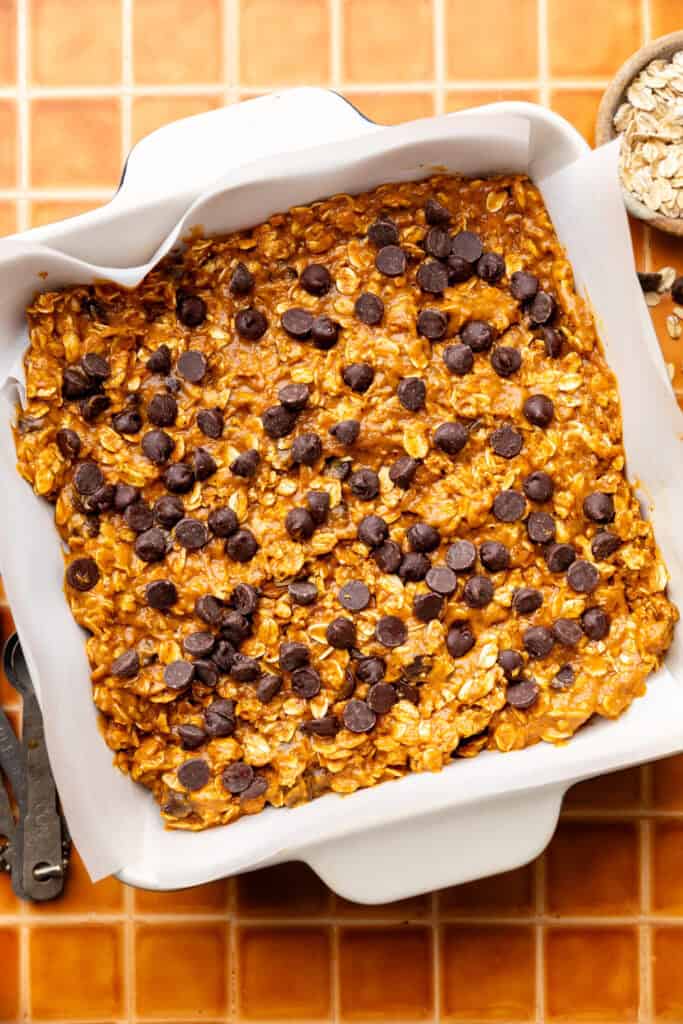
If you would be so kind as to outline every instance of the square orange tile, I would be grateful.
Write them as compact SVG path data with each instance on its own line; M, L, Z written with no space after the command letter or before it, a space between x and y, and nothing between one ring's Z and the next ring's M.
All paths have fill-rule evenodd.
M63 0L29 0L29 20L31 68L32 83L42 86L96 86L117 84L121 79L121 35L122 29L121 0L70 0L66 9Z
M428 1019L433 1015L432 948L432 930L423 927L397 926L392 928L382 927L342 927L339 933L339 1003L341 1019L347 1021L374 1020L379 1019L407 1021Z
M8 915L17 913L19 909L20 904L13 891L9 874L4 873L0 873L0 915ZM0 1021L2 1016L0 1014Z
M27 904L29 911L42 917L65 913L85 915L100 913L120 913L123 909L123 885L113 877L107 878L95 884L91 881L77 851L72 849L68 873L63 894L58 900Z
M0 931L0 970L2 971L0 989L0 1020L12 1021L18 1018L19 1010L19 937L17 928L3 927Z
M356 93L346 93L346 98L364 115L371 120L381 124L389 125L431 116L435 114L434 95L430 92L403 93L386 91L379 93L366 92Z
M5 605L0 605L0 647L4 646L5 642L14 631L14 623L9 608ZM19 699L16 691L10 685L0 666L0 705L15 705L19 703Z
M3 141L0 151L0 188L15 188L17 183L17 117L16 104L9 100L1 100L0 105L0 137Z
M35 925L29 931L31 1010L34 1018L50 1020L106 1019L123 1014L122 925L85 924L50 926Z
M448 925L443 928L441 953L442 973L442 1013L444 1018L450 1020L525 1021L533 1019L535 1006L535 941L533 928L508 925L474 926Z
M641 790L641 769L636 767L586 780L572 787L566 795L564 804L565 808L586 810L597 812L604 809L615 810L630 810L640 804Z
M246 1020L320 1020L329 1018L331 1006L331 983L330 970L331 935L329 928L314 928L242 927L237 934L239 957L237 978L239 1015Z
M535 89L461 89L448 91L445 98L445 108L447 112L452 112L502 101L522 101L535 103L539 101L539 92Z
M176 120L209 111L223 105L222 95L217 94L213 96L208 95L190 96L138 96L133 98L132 111L132 137L135 142L162 126Z
M676 756L655 762L652 766L652 801L655 808L663 810L683 810L683 755Z
M680 30L683 26L683 18L679 0L649 0L651 25L651 34L653 38L675 31Z
M120 105L117 99L103 98L99 99L42 99L31 102L31 185L38 188L114 188L119 181L122 165L120 121Z
M240 84L244 86L317 85L328 81L330 73L329 5L318 0L296 0L295 8L278 0L240 0Z
M205 1018L217 1017L226 1014L229 970L228 961L228 927L221 923L185 923L181 925L160 923L137 925L135 933L135 967L136 1011L139 1016Z
M538 20L536 0L487 0L486 4L464 3L460 0L446 0L447 77L454 81L535 77L538 72Z
M652 833L652 909L656 912L670 914L683 914L683 873L681 869L683 862L683 822L665 822L655 822Z
M638 49L642 42L641 4L633 2L614 3L614 0L548 0L548 26L551 75L561 77L578 78L583 76L610 77L634 50Z
M444 890L439 895L439 905L442 913L489 915L512 915L519 916L532 913L534 909L534 864L529 864L517 869L494 876Z
M343 80L350 82L401 82L430 80L434 77L433 59L433 5L431 0L344 0L342 71Z
M202 0L201 4L192 0L135 0L133 7L133 43L134 77L136 84L151 84L172 85L219 82L222 77L222 5L220 0Z
M545 935L546 993L546 1015L548 1021L575 1024L579 1021L634 1022L637 1018L639 999L638 936L635 928L609 927L598 928L578 927L556 928L548 928Z
M639 907L639 882L640 866L638 826L634 823L608 823L564 821L560 825L546 852L546 905L549 913L561 915L624 915L636 913Z
M4 85L14 84L16 75L17 28L16 0L4 0L0 5L0 83Z
M37 200L30 203L29 212L30 226L35 227L45 225L76 216L80 214L96 208L102 204L90 201L69 201Z
M598 107L602 96L602 90L563 90L551 91L551 108L566 119L581 133L592 147L595 143L595 126Z
M683 973L680 966L683 961L683 929L662 927L653 930L652 943L652 958L654 1009L657 1021L674 1022L678 1024L683 1020Z
M228 909L230 882L226 879L220 879L213 882L194 887L167 892L159 891L147 891L138 889L134 891L135 912L142 914L223 913Z
M314 915L329 911L331 894L324 884L307 865L297 862L292 862L241 875L236 878L237 900L237 909L240 914L254 916L276 916L289 917L299 915Z

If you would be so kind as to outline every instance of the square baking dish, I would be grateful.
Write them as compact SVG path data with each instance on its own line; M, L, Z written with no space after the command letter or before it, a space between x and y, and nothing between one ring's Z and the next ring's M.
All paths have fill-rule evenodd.
M3 509L0 562L20 637L43 705L54 771L80 852L95 879L114 870L127 883L149 889L174 889L287 860L304 860L340 895L359 902L386 902L510 869L536 857L553 834L565 790L579 780L683 750L683 667L677 639L659 672L649 680L648 693L617 720L591 723L562 748L542 744L504 755L486 752L471 760L459 760L438 774L416 774L342 798L331 794L294 809L270 809L224 828L195 833L165 831L153 800L111 766L111 754L98 734L82 635L62 595L62 558L51 512L16 475L11 425L17 386L5 385L0 408L0 478L11 497ZM200 209L209 219L227 217L230 229L259 222L277 210L342 191L359 192L384 182L424 177L441 167L470 172L489 160L463 132L459 141L451 137L453 125L463 126L470 112L417 124L412 132L378 128L334 92L302 88L173 123L140 142L130 154L118 193L105 208L0 242L0 382L21 377L20 358L27 342L24 309L35 291L110 276L133 286L142 275L141 266L159 259L162 238L169 247L180 219L184 230L203 221L193 218L192 204L209 189L213 195ZM610 213L619 220L623 260L597 311L599 330L609 326L614 304L636 296L629 339L619 339L619 359L629 358L635 372L620 375L608 335L607 355L620 383L627 453L644 414L661 442L651 459L638 457L636 482L655 520L656 535L671 573L671 598L683 601L683 564L675 527L683 505L680 439L683 426L646 307L638 295L625 216L620 208ZM566 121L543 108L523 103L504 103L478 109L511 153L519 143L516 132L505 135L509 117L528 134L533 154L531 177L548 178L589 153L586 143ZM580 284L582 262L596 258L578 245L570 253ZM54 702L59 694L69 697L69 728L65 729L65 709ZM77 750L69 741L75 732L85 738ZM105 808L98 780L107 780ZM580 217L581 195L573 196Z

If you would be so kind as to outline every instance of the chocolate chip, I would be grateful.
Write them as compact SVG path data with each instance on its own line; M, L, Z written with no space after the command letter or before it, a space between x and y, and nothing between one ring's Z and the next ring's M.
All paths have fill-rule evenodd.
M671 288L671 294L672 298L675 303L683 305L683 276L678 276L674 281Z
M525 710L531 707L537 702L540 691L538 684L534 681L529 679L524 679L519 682L508 686L506 694L507 704L518 710Z
M381 248L378 252L375 259L375 265L378 271L385 276L396 277L405 273L407 264L406 254L398 245L392 244L388 244Z
M355 304L354 309L355 314L359 320L367 325L373 326L379 324L382 320L384 313L384 305L381 299L373 293L365 292L360 295Z
M355 670L356 677L360 682L370 684L376 684L385 678L387 668L385 659L378 656L361 658L356 665Z
M488 605L493 598L494 588L491 580L484 576L480 575L476 575L468 579L465 585L463 593L463 599L468 606L472 608L482 608Z
M282 676L275 674L265 674L258 682L256 689L256 695L258 700L262 703L269 703L276 695L280 691L283 681Z
M469 346L460 343L445 347L443 354L443 360L448 370L453 373L459 376L463 376L470 372L474 365L474 358L472 350Z
M124 520L127 526L136 533L140 534L151 529L154 524L154 514L147 504L143 501L135 501L126 508L124 512Z
M111 372L109 362L102 356L96 353L92 352L86 354L82 359L81 363L84 369L89 376L95 380L102 381L108 378Z
M395 223L389 216L377 218L370 226L367 233L368 239L372 245L379 249L383 247L395 245L399 240L399 234L398 229Z
M508 680L512 679L519 675L523 667L524 662L522 657L517 651L510 649L503 649L498 653L497 664L500 666Z
M351 699L345 707L342 714L343 721L346 728L353 733L360 734L369 732L376 726L376 714L365 701L355 699Z
M401 456L392 465L389 470L389 478L395 485L405 490L411 486L417 470L420 464L418 460L414 459L409 456Z
M554 484L552 478L546 473L542 471L535 471L527 476L523 482L523 489L526 496L529 500L540 503L549 501L554 492Z
M86 422L90 423L95 421L99 415L105 411L111 405L111 401L108 396L100 394L95 394L81 402L79 408L81 415Z
M343 368L342 375L343 379L346 385L350 387L354 392L361 393L365 393L373 382L374 378L374 370L368 363L354 363Z
M302 606L308 606L314 603L317 598L318 594L316 585L307 581L295 581L289 584L288 589L289 596L295 604Z
M176 603L178 597L175 585L170 580L156 580L147 585L145 589L145 595L147 604L152 608L159 611L166 611Z
M261 796L267 791L268 783L266 779L262 776L257 775L249 787L241 795L241 800L243 801L254 800Z
M167 375L171 369L171 351L167 345L163 344L148 356L146 367L151 373Z
M581 625L578 620L566 618L559 618L554 623L552 627L553 638L559 643L568 646L574 647L579 643L583 635L583 631Z
M588 594L593 592L598 585L600 577L598 569L591 563L587 561L579 559L574 561L567 571L567 580L569 585L574 592Z
M528 308L529 316L532 324L541 325L546 323L553 316L555 309L555 301L551 295L542 291L538 291Z
M348 649L355 646L356 640L356 627L352 621L344 617L337 617L328 624L326 631L326 635L327 643L331 646L338 649Z
M331 737L335 736L341 727L339 720L336 715L328 714L323 717L318 719L311 719L306 721L301 724L301 731L308 735L319 737Z
M235 475L242 478L250 478L254 476L257 470L260 458L259 453L256 449L252 449L239 455L230 463L230 471Z
M594 557L598 560L604 560L616 552L621 545L621 540L616 534L605 530L597 533L594 537L591 544L591 550Z
M191 791L195 791L201 789L208 783L210 776L210 770L206 760L198 758L187 761L177 769L177 776L180 783L187 789Z
M227 640L236 647L240 646L243 641L251 634L251 624L249 620L239 612L234 609L223 613L220 622L220 634L222 638Z
M395 541L387 540L379 545L373 552L373 556L378 567L382 572L389 574L395 574L399 571L402 564L403 556L400 547Z
M446 642L446 646L449 653L453 658L459 658L465 655L475 644L475 639L468 622L461 622L452 624L448 631Z
M149 563L159 561L165 557L169 547L168 535L164 531L157 527L153 527L137 535L134 545L134 550L137 556L142 560Z
M191 383L198 384L203 378L207 372L208 366L206 358L202 352L195 350L189 350L181 355L177 363L177 371L182 377Z
M448 279L451 285L464 282L473 276L475 268L473 264L456 254L452 253L447 257Z
M153 396L148 406L147 411L148 418L154 425L160 427L173 425L177 419L178 408L176 400L170 394L158 394Z
M499 346L493 352L491 356L491 364L495 372L502 378L508 378L518 371L522 362L522 358L520 352L515 348L504 346Z
M444 601L442 596L435 593L422 593L415 595L413 602L413 613L418 620L422 622L427 623L438 618L443 608Z
M215 645L215 637L211 633L204 631L197 631L186 636L183 640L183 650L192 657L199 658L208 658L211 654Z
M250 307L239 311L235 318L235 329L240 336L246 340L251 341L258 341L265 333L268 326L268 322L264 314L258 310Z
M133 649L126 650L114 660L111 666L110 671L113 676L120 678L133 678L138 674L140 667L140 661L137 651Z
M419 313L416 324L418 333L431 341L437 341L441 339L446 335L448 324L447 316L439 310L429 309L424 309Z
M282 315L281 322L283 329L292 337L299 340L306 339L310 334L313 322L313 315L305 309L300 307L291 307Z
M661 273L651 272L637 272L637 275L639 283L643 292L659 291L662 284L662 277Z
M291 681L292 689L297 696L306 699L311 699L319 693L322 685L319 673L314 669L310 667L305 667L296 670L292 675Z
M339 444L346 446L352 445L358 438L360 431L360 422L356 420L351 419L342 421L331 427L329 433L336 439Z
M543 595L539 590L528 587L520 587L514 591L512 602L512 606L515 612L524 615L531 615L543 605Z
M508 548L502 543L495 541L486 541L482 543L479 552L479 556L483 566L490 572L499 572L507 570L510 564L510 554Z
M81 449L81 440L76 431L66 428L57 431L56 438L57 447L64 458L72 459L77 457Z
M315 523L313 518L308 510L302 507L297 507L288 511L285 518L285 528L290 537L296 541L302 541L310 539L313 535L315 531Z
M489 440L494 453L506 459L511 459L518 455L522 448L523 444L523 437L514 428L509 425L505 425L499 428L491 434Z
M563 336L559 330L551 327L544 327L543 332L544 346L546 354L549 358L559 358L562 352L563 344Z
M494 500L492 509L495 518L502 522L510 523L518 520L522 518L526 509L526 501L523 494L515 490L507 490L499 493Z
M218 684L219 678L217 667L217 662L214 660L208 660L199 659L194 662L195 674L196 680L208 687L214 687ZM216 652L214 652L214 659L216 656ZM219 641L218 647L222 643Z
M326 491L320 490L310 490L306 496L306 502L310 513L316 525L323 525L327 520L329 514L330 504L330 496Z
M242 528L227 539L225 546L225 550L228 557L235 561L242 563L248 563L255 555L259 546L252 532L246 528Z
M164 430L154 430L148 432L143 435L141 442L142 451L148 459L156 465L160 465L164 463L169 459L174 447L174 441Z
M359 499L365 501L371 500L378 496L380 489L379 478L376 472L366 467L364 467L353 472L349 479L349 485L352 492Z
M374 548L377 547L387 539L389 533L387 524L381 517L374 515L367 515L360 521L358 529L358 539L370 547Z
M203 728L190 723L179 726L177 732L183 749L190 750L198 749L206 740L206 734Z
M236 652L234 647L228 640L220 639L217 643L211 659L214 665L223 673L231 671L235 662ZM195 663L195 668L197 671L197 663Z
M194 677L194 667L192 663L185 660L180 659L172 662L166 665L163 674L163 681L167 688L174 690L181 690L188 686L192 681Z
M239 521L235 512L229 506L223 506L212 510L209 514L208 519L208 524L209 528L215 536L222 538L226 538L235 534L239 527Z
M202 324L206 318L207 308L205 302L199 296L182 291L178 291L176 299L176 314L181 323L187 327L193 328Z
M527 520L527 532L530 539L533 543L544 544L555 540L556 527L554 518L545 512L532 511Z
M212 595L203 595L196 599L195 604L195 614L203 621L209 625L215 626L219 625L224 613L224 606L222 601L218 598Z
M459 422L451 422L439 425L436 430L434 436L434 442L437 447L446 454L450 456L456 456L464 447L468 438L468 433L465 427Z
M376 626L375 633L375 637L380 644L389 648L394 648L402 645L407 641L408 635L407 628L403 620L396 616L390 615L380 618Z
M552 632L548 628L541 626L533 626L525 630L523 634L523 643L526 650L532 658L541 658L547 656L554 645L554 638Z
M462 342L466 345L474 352L481 352L489 350L494 342L495 333L493 328L487 321L473 319L466 322L460 329L460 335Z
M229 281L229 290L234 295L243 295L248 293L253 287L255 283L254 276L243 262L238 262L235 267Z
M550 683L550 687L554 690L562 691L569 689L573 686L575 679L574 669L569 663L561 667Z
M447 230L437 225L432 227L426 234L424 240L424 248L427 253L439 260L443 260L447 258L451 250L451 238Z
M568 544L553 543L548 545L544 552L544 556L549 569L553 573L565 572L574 561L576 557L576 553L573 547Z
M82 297L81 306L81 312L86 315L91 319L99 321L103 323L108 323L108 314L106 306L99 300L91 295Z
M604 639L608 635L611 623L608 614L598 607L590 607L583 612L581 616L581 624L585 634L591 640L597 641Z
M541 394L535 394L526 399L523 407L523 411L526 418L531 424L544 428L548 426L552 420L554 415L554 406L552 400L546 396Z
M122 435L132 435L138 433L142 427L142 418L139 412L133 409L126 409L114 415L111 420L113 429L118 433ZM143 450L151 459L151 456L146 452L143 443ZM153 431L152 433L155 434L160 432Z
M428 587L437 594L444 596L451 596L457 590L457 578L453 569L446 566L435 566L428 571L425 579Z
M310 664L310 649L304 644L299 642L287 641L280 644L279 651L279 665L284 671L291 672Z
M312 263L307 266L302 273L300 279L300 285L309 293L313 295L320 296L328 292L332 285L332 279L330 274L326 267L322 264Z
M195 481L195 474L190 466L184 463L174 463L165 470L163 479L168 490L174 494L181 494L189 492L193 488Z
M477 235L470 231L460 231L453 236L451 242L451 253L461 258L470 264L476 263L482 256L483 252L482 243Z
M584 499L583 506L583 511L585 516L595 522L602 524L606 524L612 522L615 517L615 511L614 500L611 494L600 492L593 492Z
M514 298L521 302L527 301L535 296L538 290L539 284L538 278L534 275L525 271L516 271L511 275L510 282L510 290Z
M331 457L325 459L325 475L331 478L343 481L347 479L351 472L352 466L351 460L347 460Z
M184 518L177 525L175 531L175 539L184 548L191 551L199 550L207 544L209 539L208 529L205 524L196 519L190 518Z
M261 416L262 423L266 434L273 439L280 439L290 434L293 430L296 423L297 415L293 412L282 405L276 405L267 409Z
M194 452L192 456L192 466L196 479L202 481L208 478L216 472L218 467L216 462L212 455L203 447L198 447Z
M87 397L91 392L97 388L97 383L85 370L82 366L74 365L64 369L62 376L62 396L68 401L78 400Z
M435 550L439 545L441 541L440 531L428 524L423 522L418 522L409 528L407 532L407 539L413 551L427 553Z
M416 277L417 283L422 291L431 294L441 294L449 284L449 277L447 268L441 263L436 260L430 260L421 264L418 269Z
M310 396L310 389L308 385L304 383L290 383L280 387L278 391L278 398L281 404L287 409L292 412L298 413L306 407Z
M428 224L444 226L449 224L451 219L450 213L446 207L433 198L428 198L424 206L425 218Z
M254 779L254 771L251 766L243 762L233 762L222 772L221 779L223 785L227 791L234 795L238 795L246 791L252 783Z
M90 495L94 493L104 484L105 480L103 473L95 462L91 461L85 461L78 465L74 473L74 485L79 494L84 495Z
M100 575L96 562L91 557L82 557L76 559L69 564L66 573L66 578L68 585L79 591L84 592L91 590L99 581Z
M309 432L300 435L296 437L293 443L291 451L292 459L293 463L308 466L313 466L322 455L322 443L320 438L316 433Z
M364 610L370 602L371 595L369 589L365 583L359 580L351 580L342 586L338 593L339 600L342 606L347 610L357 612Z
M429 558L424 554L417 552L410 552L403 557L398 568L398 573L403 582L418 582L424 579L431 566Z
M391 684L379 682L371 686L368 692L366 700L368 707L377 714L386 714L394 705L397 701L398 697L394 688Z
M477 274L481 279L490 284L495 284L504 276L506 268L504 258L500 254L493 252L487 252L482 255L477 263Z
M260 670L258 662L255 658L236 652L234 656L230 670L231 677L238 682L252 682L260 677Z
M114 485L109 484L105 484L92 494L83 499L83 507L88 513L99 514L107 511L111 509L113 505L115 493Z
M206 436L212 439L217 439L221 437L224 427L224 417L222 411L217 408L200 410L197 416L197 424L201 432Z
M449 548L446 554L446 561L448 566L455 572L468 572L472 570L476 563L477 553L474 544L467 540L460 540L453 543Z
M236 727L235 712L235 702L227 699L216 699L203 710L204 723L207 734L212 738L221 738L231 736L234 732Z
M406 700L416 705L419 704L420 697L418 688L403 679L398 679L394 685L397 696L399 700Z
M424 408L426 399L426 386L423 380L417 377L402 378L397 389L397 395L400 402L408 411L419 411Z

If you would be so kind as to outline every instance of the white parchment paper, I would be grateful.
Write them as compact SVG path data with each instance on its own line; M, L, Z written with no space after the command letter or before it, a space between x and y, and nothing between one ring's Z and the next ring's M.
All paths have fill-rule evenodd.
M127 238L135 235L135 217L144 219L144 204L131 219L126 233L118 222L118 270L86 262L21 238L0 243L0 474L3 490L0 564L8 596L44 711L50 758L71 832L93 880L140 859L143 845L159 842L157 809L149 795L112 767L112 756L101 737L91 695L83 632L75 625L62 592L63 564L51 507L39 500L17 474L11 424L22 378L21 357L27 343L23 309L37 290L108 278L128 286L136 285L155 262L197 224L210 234L251 226L276 211L342 191L354 194L385 182L422 178L441 168L472 175L528 171L541 188L560 239L568 251L580 286L585 288L597 312L601 334L620 384L630 477L643 483L659 540L672 574L674 599L683 579L683 548L677 527L683 517L682 418L674 399L635 275L629 232L617 180L617 154L614 144L566 164L562 151L547 148L542 133L532 132L525 118L468 115L434 119L382 130L345 143L262 160L226 174L208 193L193 204L147 264L125 270ZM232 825L224 837L230 848L230 870L237 871L264 861L277 852L265 815ZM215 836L172 836L167 840L186 857L216 843ZM673 674L683 678L676 648L666 661ZM277 841L282 848L292 827L284 824ZM277 810L278 822L295 821ZM333 804L325 803L325 815L334 814ZM106 217L100 226L103 241L107 231Z

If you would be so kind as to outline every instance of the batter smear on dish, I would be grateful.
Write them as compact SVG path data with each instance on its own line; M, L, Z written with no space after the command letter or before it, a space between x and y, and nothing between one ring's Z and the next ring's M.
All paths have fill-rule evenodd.
M523 176L474 180L438 175L420 183L389 184L361 196L342 195L273 216L265 224L221 238L198 238L165 259L134 291L106 284L39 294L28 311L27 407L19 411L16 438L20 470L38 494L54 503L56 524L67 546L65 590L75 618L86 630L94 698L118 767L152 790L169 827L197 830L272 806L294 805L328 791L347 793L414 771L439 770L455 757L567 739L593 715L616 717L639 695L670 643L677 612L666 596L667 573L626 476L617 386L536 186Z

